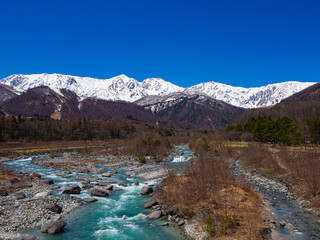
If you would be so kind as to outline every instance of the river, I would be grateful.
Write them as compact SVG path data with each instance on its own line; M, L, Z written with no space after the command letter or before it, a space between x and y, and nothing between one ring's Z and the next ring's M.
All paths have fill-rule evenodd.
M149 181L144 181L132 176L128 176L127 171L132 166L113 168L119 172L107 180L129 185L126 187L115 184L113 185L123 190L119 191L114 191L107 197L96 197L98 202L86 204L64 218L67 223L64 233L54 235L42 234L39 228L26 231L23 233L29 233L37 236L37 239L57 240L94 239L100 240L107 239L125 239L132 240L155 239L163 240L168 239L173 240L184 239L177 227L172 224L168 226L160 226L164 222L159 220L151 221L146 220L146 215L152 210L144 209L141 207L150 200L150 196L143 196L139 194L143 186L157 185L161 179L157 179ZM81 187L83 179L95 177L100 177L102 175L71 173L69 178L65 178L57 176L65 171L49 168L45 168L33 163L32 159L38 156L34 156L29 158L9 161L4 163L14 171L28 173L40 173L42 177L54 180L55 184L61 187L52 193L54 195L62 195L63 189L70 185L76 184ZM157 167L168 167L166 165L180 169L183 164L188 161L192 153L186 146L178 146L174 149L180 154L173 153L172 162L168 163L162 163ZM86 190L82 190L80 194L74 196L82 198L91 198L90 193ZM135 184L137 181L141 183L137 187Z

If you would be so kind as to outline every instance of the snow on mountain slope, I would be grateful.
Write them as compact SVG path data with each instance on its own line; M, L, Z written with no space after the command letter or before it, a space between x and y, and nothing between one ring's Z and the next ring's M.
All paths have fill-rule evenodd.
M189 88L183 88L159 78L148 78L141 82L138 81L125 75L121 75L108 79L100 79L85 77L81 77L58 74L47 74L18 75L12 75L1 80L0 83L5 85L12 86L16 91L23 92L29 89L40 86L48 86L56 92L60 94L60 89L64 88L75 92L79 97L84 98L92 97L108 100L122 100L132 102L147 96L165 96L175 92L182 92L186 94L193 94L198 92L206 95L218 100L221 100L232 105L245 108L253 108L271 106L279 102L283 99L316 83L306 82L307 83L298 82L287 82L272 84L266 86L254 88L248 88L236 87L214 82L201 83Z
M30 75L12 75L1 80L0 83L14 87L18 91L22 92L35 87L42 86L48 86L55 91L59 93L59 89L65 88L74 92L79 96L83 98L91 97L112 100L122 100L132 102L145 96L151 95L164 95L183 89L159 78L147 79L142 82L138 82L138 81L125 75L121 75L108 79L100 79L85 77L81 77L58 74L32 74Z
M316 83L313 82L299 82L292 81L280 83L272 84L265 86L253 88L249 88L235 87L219 83L213 82L201 83L197 85L191 87L188 89L204 93L210 96L215 99L221 100L235 106L246 108L252 108L265 107L274 105L279 102L283 99L288 97L295 93L300 91Z

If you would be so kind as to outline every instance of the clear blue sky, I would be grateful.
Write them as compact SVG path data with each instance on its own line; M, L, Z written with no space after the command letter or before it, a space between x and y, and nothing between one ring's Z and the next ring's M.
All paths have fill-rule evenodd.
M186 87L202 82L215 81L237 86L250 87L291 80L304 81L320 81L320 1L297 0L219 0L196 0L192 1L164 0L86 0L20 0L0 0L0 79L12 74L51 73L58 73L101 78L109 78L123 73L140 81L149 77L159 77L178 85Z

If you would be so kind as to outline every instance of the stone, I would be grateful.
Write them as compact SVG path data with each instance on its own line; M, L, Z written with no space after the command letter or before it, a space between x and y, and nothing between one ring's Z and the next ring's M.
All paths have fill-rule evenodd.
M285 227L286 225L287 224L283 221L280 221L279 223L280 227Z
M59 189L61 187L57 185L53 186L50 188L53 190Z
M45 191L47 192L42 192L35 194L35 196L33 197L37 198L41 197L45 197L51 194L51 191Z
M8 194L7 190L3 189L0 189L0 196L8 196Z
M150 213L147 217L148 220L154 220L160 218L162 215L162 211L160 210L156 211L154 211Z
M78 185L74 184L76 185L72 185L68 187L65 189L64 189L63 193L70 194L80 194L81 190L81 189Z
M82 187L82 189L89 189L94 187L94 185L90 184L84 184Z
M111 177L111 174L107 172L105 173L104 174L103 172L102 177Z
M50 185L51 185L55 182L51 179L43 179L43 183Z
M84 202L89 203L97 202L99 200L95 198L85 198L81 200Z
M106 230L108 228L102 227L101 226L100 230Z
M114 169L113 171L112 169L112 174L117 174L118 172L118 171Z
M127 184L120 183L119 186L125 187L129 187L128 186Z
M166 223L162 223L161 226L169 226L169 223L167 221Z
M135 182L135 186L138 186L139 184L139 182Z
M178 221L178 226L181 226L185 224L185 220L182 219Z
M98 181L98 185L101 186L103 186L109 190L112 190L112 184L111 186L110 183L107 181ZM111 189L109 189L110 187Z
M143 208L150 208L158 204L158 201L154 198L153 197L150 201L145 204L144 204Z
M153 188L148 186L146 186L142 188L141 191L141 195L147 195L153 192Z
M89 190L91 194L91 195L95 196L99 196L102 197L107 196L109 195L109 191L107 189L99 187L95 187Z
M68 170L63 173L67 174L72 174L72 172Z
M21 192L17 192L19 193L15 193L15 195L16 199L21 200L19 199L24 199L25 198L25 194Z
M47 209L51 211L59 214L62 213L62 207L57 204L52 204L54 205L49 206Z
M35 179L36 178L40 179L41 178L41 174L36 173L32 173L31 172L30 177Z
M13 240L36 240L36 236L29 234L24 234L13 238Z
M67 223L62 220L58 220L56 221L52 221L48 222L43 225L42 224L41 231L43 233L47 233L52 235L58 233L62 232L67 224Z
M113 186L113 189L111 190L116 191L122 191L123 189L116 186Z
M260 235L265 239L269 239L269 235L271 237L272 230L270 228L264 227L260 227L262 228L259 228Z

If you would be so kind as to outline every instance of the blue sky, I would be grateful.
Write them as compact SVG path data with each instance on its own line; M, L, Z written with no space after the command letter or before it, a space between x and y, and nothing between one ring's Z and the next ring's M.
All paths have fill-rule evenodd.
M297 0L233 0L209 1L197 0L191 1L167 0L116 0L112 1L104 0L20 0L0 0L0 79L13 74L56 73L103 78L109 78L123 73L140 81L149 77L159 77L181 86L186 87L202 82L214 81L237 86L251 87L292 80L301 81L320 81L320 1Z

